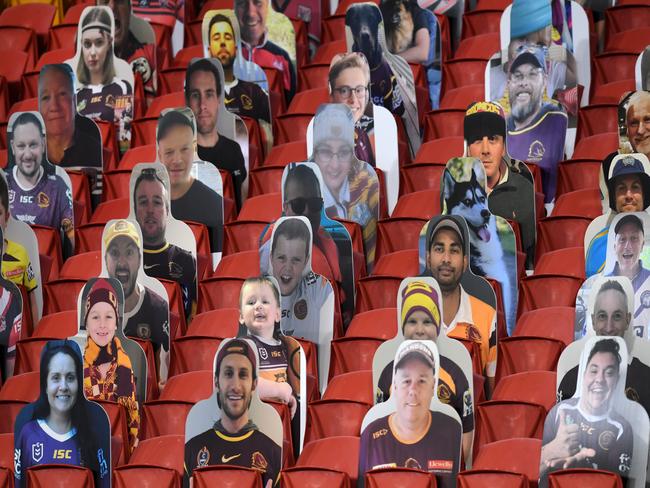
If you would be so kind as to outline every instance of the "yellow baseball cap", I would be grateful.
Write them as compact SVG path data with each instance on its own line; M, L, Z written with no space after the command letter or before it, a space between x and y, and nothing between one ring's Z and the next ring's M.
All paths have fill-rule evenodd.
M105 228L104 237L104 246L107 250L112 241L117 237L122 236L126 236L132 239L139 248L141 245L139 232L134 224L127 220L116 220L111 223Z

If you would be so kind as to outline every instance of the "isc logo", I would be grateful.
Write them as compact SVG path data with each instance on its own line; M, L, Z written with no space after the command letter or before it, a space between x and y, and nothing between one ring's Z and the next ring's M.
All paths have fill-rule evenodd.
M71 459L71 455L72 451L69 449L56 449L58 450L54 450L53 457L53 459L67 459L67 460Z
M23 195L21 195L20 198L20 203L33 203L33 196Z

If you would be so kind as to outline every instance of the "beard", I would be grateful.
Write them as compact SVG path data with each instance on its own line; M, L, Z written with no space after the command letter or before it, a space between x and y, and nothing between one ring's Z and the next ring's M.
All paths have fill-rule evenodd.
M541 95L538 96L533 92L530 97L530 100L526 103L517 103L515 94L514 100L511 104L511 114L515 121L521 122L527 119L536 112L540 104Z

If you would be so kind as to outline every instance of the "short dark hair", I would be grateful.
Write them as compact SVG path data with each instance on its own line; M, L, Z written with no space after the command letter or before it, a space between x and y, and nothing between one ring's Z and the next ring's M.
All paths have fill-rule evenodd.
M194 73L200 71L211 73L214 77L217 96L222 97L222 85L221 74L215 63L218 62L207 58L202 58L192 61L186 70L185 87L184 89L186 102L189 106L190 92L191 92L190 83L191 78Z
M134 211L137 207L137 200L136 198L137 190L141 182L145 181L154 182L159 182L165 190L167 190L166 186L164 182L157 173L154 168L144 168L141 172L136 179L134 184L133 193L133 205ZM168 199L165 199L165 206L169 214L169 204Z
M611 290L616 291L620 293L625 297L627 297L626 293L622 286L618 281L614 280L605 281L598 291L597 296L604 292Z
M36 126L42 138L45 136L44 128L40 119L32 112L21 112L14 121L11 127L12 137L13 140L13 133L17 127L24 125L30 124L30 123Z
M619 370L622 359L619 351L620 349L619 345L616 340L612 339L603 339L596 342L593 347L589 353L586 365L588 365L592 358L596 353L611 353L614 357L617 364L617 368Z
M193 135L195 130L194 125L189 118L178 110L171 110L160 117L158 124L157 138L157 142L164 138L169 132L173 128L177 126L186 126L190 128Z
M226 15L220 14L215 14L210 20L207 31L208 35L209 36L211 28L212 28L214 24L221 22L227 23L230 27L234 34L234 29L233 25L231 21Z
M319 180L314 171L308 165L302 164L297 164L299 165L290 166L288 170L283 189L284 194L283 197L286 198L286 191L288 186L291 181L295 181L296 183L309 190L313 190L314 197L322 197Z
M285 237L285 239L290 240L299 239L305 241L305 255L309 257L310 251L309 247L310 237L310 230L308 225L299 218L288 218L279 224L275 230L271 247L271 256L274 253L277 243L279 237Z

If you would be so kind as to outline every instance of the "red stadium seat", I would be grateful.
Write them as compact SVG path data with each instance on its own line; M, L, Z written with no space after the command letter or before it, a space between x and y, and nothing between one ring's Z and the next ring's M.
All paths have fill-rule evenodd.
M499 31L472 36L463 40L462 40L457 49L454 56L454 59L484 59L485 61L489 60L491 56L500 50ZM481 96L474 99L475 100L481 100L485 97Z
M76 321L74 322L74 332L70 335L61 337L61 333L54 334L48 337L30 337L22 338L17 342L16 349L16 359L14 372L15 376L39 371L40 367L40 361L41 353L46 343L50 340L59 338L64 339L71 335L76 335L78 328Z
M606 41L605 50L607 52L635 52L640 53L650 42L650 28L646 27L637 28L626 30L613 35Z
M76 252L81 254L82 253L101 250L101 239L105 225L105 222L99 223L91 223L83 225L75 229L75 242Z
M600 197L600 190L597 188L589 188L585 189L577 190L562 194L556 198L556 202L551 215L555 217L558 216L571 216L588 217L592 219L602 215L602 207Z
M306 443L318 439L335 436L355 436L360 435L361 425L364 417L370 408L370 405L363 403L344 400L322 400L309 403L308 410L307 424L305 438Z
M0 75L4 77L8 83L9 93L9 100L12 102L18 101L20 95L21 77L26 70L29 57L27 53L22 52L11 49L6 49L2 48L0 51Z
M26 69L30 70L34 67L38 57L38 47L36 35L33 29L27 26L15 25L0 25L0 36L3 40L3 49L11 49L28 54Z
M222 338L234 337L238 334L239 320L239 309L235 308L221 309L208 311L195 315L187 329L186 336L204 336Z
M403 278L384 276L373 276L359 279L356 305L357 313L379 308L392 307L396 306L397 298L397 292Z
M343 39L334 41L321 44L318 48L311 61L312 64L319 63L325 64L329 65L333 57L337 54L343 53L347 52L347 48L345 39Z
M101 272L102 262L101 251L93 251L72 256L67 259L60 271L59 277L63 279L68 278L82 278L87 280L93 277L99 276Z
M158 116L154 117L145 117L133 121L131 127L132 135L131 144L131 148L146 145L151 145L156 143L156 132L158 120Z
M392 253L384 254L375 262L375 266L372 272L373 276L385 275L390 276L415 276L419 274L419 254L417 249L406 249L408 250L397 251Z
M581 107L578 114L578 123L576 141L580 141L582 138L592 136L598 134L610 132L616 132L618 129L618 108L617 104L598 104Z
M26 473L27 485L33 488L64 488L72 486L79 488L94 488L95 485L92 471L90 469L72 465L58 464L44 464L30 467Z
M375 259L378 260L385 254L408 249L418 249L419 239L419 235L423 226L427 223L427 219L411 218L392 218L379 221L377 227L377 241Z
M477 405L475 413L475 422L476 428L474 440L474 453L476 454L484 444L511 438L542 438L544 422L546 417L546 410L543 406L533 403L509 401L499 401L493 400Z
M54 337L62 339L75 335L77 332L78 327L77 316L77 310L75 309L47 315L42 317L34 331L32 338L45 338Z
M412 218L429 220L432 216L440 214L440 189L431 189L412 192L402 196L398 201L392 213L392 218Z
M345 13L340 14L335 14L324 18L321 23L322 25L322 42L325 43L334 42L340 39L341 35L341 32L345 32Z
M258 276L260 273L260 256L258 250L251 250L224 256L218 264L214 272L214 277L224 277L247 278L253 276Z
M124 219L128 218L130 207L130 202L128 197L117 199L100 203L93 213L90 223L104 223L104 224L113 219Z
M588 217L547 217L538 222L536 257L538 259L545 253L551 251L571 247L584 247L584 234L591 221Z
M650 5L624 5L620 6L616 5L605 10L605 42L606 44L619 33L640 28L644 28L650 25Z
M362 370L345 373L335 376L328 382L326 390L323 395L323 400L346 400L364 403L371 406L374 402L374 393L372 389L372 371L368 370Z
M120 161L117 169L124 170L130 170L134 168L136 164L144 162L152 162L156 160L156 144L151 144L149 145L145 145L130 148L122 157Z
M203 312L220 308L239 308L239 299L241 287L244 280L240 278L224 278L218 277L204 280L199 283L199 312Z
M575 148L572 157L574 159L590 159L602 161L609 154L618 150L619 137L617 132L607 132L593 135L593 136L584 137L580 140L577 140Z
M491 488L497 486L500 488L529 488L529 483L528 479L524 474L495 470L486 469L480 470L475 469L470 471L465 471L458 474L457 483L458 488Z
M176 108L185 106L185 98L183 90L156 97L151 103L146 112L145 117L159 117L164 110L168 108Z
M190 61L194 58L199 58L203 57L203 46L199 44L183 48L178 51L174 57L172 61L172 66L177 67L182 67L186 68L189 64Z
M331 437L325 438L311 442L305 445L303 450L296 463L296 467L314 467L325 468L346 473L350 479L351 483L356 486L358 475L359 443L359 437Z
M469 105L475 101L483 99L485 95L484 90L484 86L481 84L475 84L471 85L466 85L446 91L440 102L440 109L449 109L466 110Z
M266 157L264 162L264 166L279 166L283 167L292 162L301 162L307 160L307 151L306 142L303 140L274 145L274 146Z
M485 83L485 79L486 59L481 59L464 58L466 59L455 59L446 61L443 65L442 86L441 97L449 90L457 88L466 85L480 85Z
M55 49L60 49L71 46L76 46L78 23L72 24L61 24L53 26L49 31L48 46L48 50Z
M599 179L602 163L602 159L574 159L560 162L558 166L558 178L557 183L556 198L566 193L586 189L599 189Z
M535 267L535 273L540 275L545 274L552 274L566 276L573 276L578 278L585 279L585 264L584 249L581 247L571 247L547 252L540 257Z
M520 285L520 295L518 305L518 315L530 310L538 309L551 306L575 306L575 297L582 284L583 280L580 278L569 276L545 275L532 275L521 280Z
M574 341L574 330L575 308L566 306L558 306L556 307L547 307L536 310L532 310L522 314L518 320L513 336L532 336L541 337L559 340L567 345Z
M171 358L169 372L170 376L193 371L212 370L215 355L222 340L218 338L211 337L191 336L189 337L180 337L172 341L171 352Z
M400 182L401 184L400 195L404 195L412 192L432 189L439 189L441 186L441 178L446 166L444 162L437 162L435 163L415 163L404 166L400 170Z
M103 177L103 183L102 202L107 202L119 199L129 199L129 188L132 170L130 169L116 169L118 170L105 171Z
M424 141L430 141L441 138L450 137L456 137L464 132L464 120L466 107L456 109L434 110L426 114L424 122Z
M319 488L323 487L334 488L352 488L349 477L346 473L334 470L316 467L293 467L295 468L284 469L281 474L282 483L285 488Z
M260 472L254 469L227 465L215 465L208 466L194 470L192 478L193 488L207 488L217 486L225 488L262 488L262 481Z
M33 402L38 399L40 391L40 373L36 371L16 375L8 378L0 390L0 401L19 401L27 403Z
M281 193L282 189L282 176L284 169L283 167L275 166L263 166L252 169L250 172L249 189L249 198L265 194L274 193Z
M88 280L82 279L68 279L60 280L50 281L44 285L44 300L43 315L68 310L77 310L77 298L79 293Z
M38 245L38 253L52 258L52 267L50 272L50 276L56 277L63 263L62 252L62 246L59 232L56 230L48 227L37 225L32 225L31 228L35 235ZM75 229L76 234L77 229Z
M465 12L463 15L462 39L464 39L478 35L497 33L499 33L500 22L503 11L502 9L484 9ZM483 67L485 68L485 62Z
M617 81L631 79L635 79L635 67L638 56L638 53L632 52L606 52L593 57L592 87L592 91L598 87L607 84Z
M36 33L38 39L39 51L44 53L47 42L48 33L53 23L56 13L56 6L41 3L25 3L25 4L9 7L5 9L0 16L0 25L5 26L21 26L33 29Z
M435 474L409 468L385 468L373 470L365 474L365 486L369 488L386 488L399 487L422 488L436 488L437 484Z
M474 460L473 469L494 469L508 471L516 473L524 474L530 481L535 483L539 476L539 462L541 450L541 440L537 439L529 439L518 438L499 441L484 445Z
M515 336L503 338L499 342L497 356L497 382L502 378L506 376L527 371L555 371L558 360L564 348L564 343L558 340L547 338L527 336Z
M354 371L371 370L373 358L376 351L383 341L380 339L356 337L343 337L332 340L332 353L330 373L331 376Z
M299 91L303 91L318 88L327 88L328 84L329 63L312 63L300 68L298 75L298 87Z
M128 488L134 486L140 486L148 488L177 488L181 486L181 480L177 472L171 469L167 468L151 466L129 465L116 467L113 472L113 488Z
M549 411L556 403L556 371L530 371L510 375L501 378L497 384L492 396L492 400L506 400L535 403L543 406Z
M158 72L159 88L159 95L164 95L170 93L182 91L184 89L184 85L186 73L186 68L182 67L171 67Z
M271 194L261 195L257 197L246 199L238 216L238 220L242 221L249 220L259 220L269 222L275 221L281 216L282 208L281 193L273 193Z
M601 85L593 89L593 93L590 99L590 104L599 104L618 103L624 94L631 91L635 91L636 86L634 77L629 79L620 80Z
M184 457L183 453L184 449L184 435L166 435L149 439L141 440L136 448L133 452L129 460L131 465L145 465L163 467L173 469L182 478L184 472L183 461Z
M588 486L591 488L621 488L624 486L620 476L612 472L601 470L582 468L576 468L572 469L567 469L553 472L548 474L548 484L550 488L572 488L576 486Z

